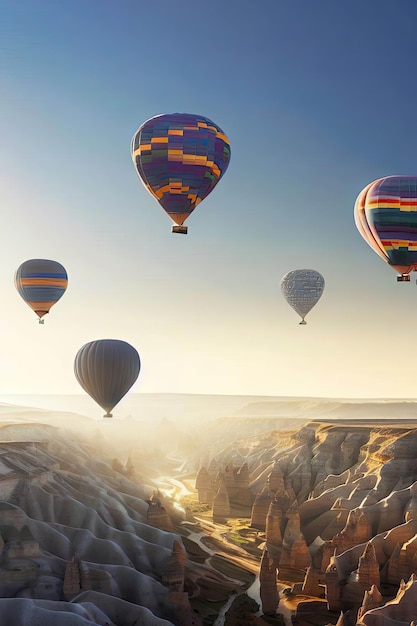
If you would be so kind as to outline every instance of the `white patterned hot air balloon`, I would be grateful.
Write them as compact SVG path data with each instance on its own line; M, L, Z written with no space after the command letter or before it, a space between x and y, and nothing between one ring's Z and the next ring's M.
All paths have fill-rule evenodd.
M302 318L301 325L306 325L305 317L309 312L318 302L324 290L325 282L323 277L319 272L309 269L300 269L288 272L281 280L281 289L284 297L288 303L298 314Z

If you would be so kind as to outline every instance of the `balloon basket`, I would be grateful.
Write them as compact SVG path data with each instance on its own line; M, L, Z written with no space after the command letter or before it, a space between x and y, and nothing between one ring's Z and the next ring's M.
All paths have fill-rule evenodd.
M299 325L305 325L308 323L305 321L303 319L300 323L299 321Z
M39 319L39 322L38 323L43 325L44 324L44 320L43 319Z
M399 275L401 276L397 276L397 282L410 282L410 276L408 275Z
M188 227L183 225L174 225L173 224L171 233L187 234L188 230Z

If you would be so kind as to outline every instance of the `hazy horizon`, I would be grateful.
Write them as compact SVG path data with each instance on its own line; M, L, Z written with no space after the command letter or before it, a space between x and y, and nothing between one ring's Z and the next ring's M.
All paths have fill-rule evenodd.
M415 404L417 409L417 399L411 398L346 398L324 397L278 396L189 394L171 393L132 393L125 396L113 411L114 418L151 420L174 419L184 423L198 419L211 419L224 417L265 415L280 418L296 414L307 419L332 412L335 416L349 412L349 407L354 407L354 412L361 416L361 409L365 414L374 410L382 416L391 410L403 417L409 413L409 417L413 417L412 413ZM0 405L32 409L42 409L60 412L67 411L97 419L102 419L103 411L87 394L0 394Z

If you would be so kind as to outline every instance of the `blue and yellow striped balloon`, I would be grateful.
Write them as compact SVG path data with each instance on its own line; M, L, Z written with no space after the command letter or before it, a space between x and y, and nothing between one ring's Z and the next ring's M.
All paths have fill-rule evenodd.
M62 296L67 288L68 278L65 268L58 262L52 260L42 259L32 259L26 261L20 265L15 274L15 285L21 297L39 317L39 323L44 323L43 317L49 312L51 308Z

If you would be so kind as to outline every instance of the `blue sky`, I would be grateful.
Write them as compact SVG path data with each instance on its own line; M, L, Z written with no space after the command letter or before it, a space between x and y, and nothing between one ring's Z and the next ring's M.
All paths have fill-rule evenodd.
M79 389L72 372L74 355L84 342L103 337L122 338L137 347L144 366L134 391L339 396L417 396L413 378L417 289L414 278L410 284L396 284L395 273L363 242L353 222L353 205L358 192L373 179L390 174L416 174L417 144L415 140L417 89L415 77L417 5L414 0L324 0L200 1L0 0L0 194L3 228L0 271L3 322L0 328L0 393L77 393ZM231 166L215 190L188 219L188 236L171 235L169 219L140 183L130 159L130 141L137 127L154 114L177 111L203 114L219 124L232 142ZM35 257L56 259L67 267L69 289L41 327L14 290L13 274L20 262ZM303 267L318 269L326 279L326 291L304 327L281 297L279 283L286 271Z

